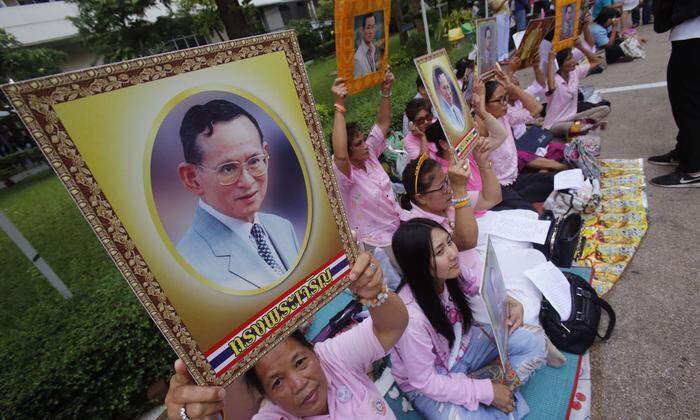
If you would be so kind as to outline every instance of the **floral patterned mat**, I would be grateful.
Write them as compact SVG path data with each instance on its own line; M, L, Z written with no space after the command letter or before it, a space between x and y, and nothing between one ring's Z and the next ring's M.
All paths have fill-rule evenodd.
M633 257L648 228L648 204L646 194L646 186L643 168L643 161L639 159L631 160L610 159L602 161L603 172L600 180L601 188L601 203L595 213L583 215L584 225L582 229L582 239L579 245L576 265L593 268L593 286L600 295L607 293L615 284Z

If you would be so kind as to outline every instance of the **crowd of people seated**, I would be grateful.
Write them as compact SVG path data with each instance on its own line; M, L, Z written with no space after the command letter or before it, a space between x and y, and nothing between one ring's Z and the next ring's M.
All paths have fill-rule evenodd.
M488 313L479 293L489 237L480 227L509 219L538 219L538 206L552 193L555 173L570 168L564 153L572 132L581 128L582 120L591 128L603 128L611 109L609 101L586 101L580 90L582 80L606 60L608 64L629 60L621 48L620 9L596 4L593 17L587 16L575 48L553 51L550 36L526 65L513 58L486 80L475 76L474 62L466 57L454 63L460 92L471 106L473 120L479 135L469 156L460 161L442 128L419 76L416 80L416 95L405 104L403 121L404 149L410 159L400 179L405 194L397 198L392 180L380 162L391 130L393 74L388 69L380 88L381 96L376 122L369 128L345 120L347 88L343 78L336 79L332 87L335 108L332 136L333 167L350 225L363 249L352 268L350 289L368 309L369 317L354 328L312 345L300 330L292 334L256 363L245 375L245 382L262 400L254 419L391 419L395 416L366 372L374 361L388 356L395 381L415 410L427 419L482 419L521 418L529 412L528 403L519 391L490 378L484 368L498 356ZM523 273L547 259L529 243L491 235L508 295L508 356L521 385L542 365L561 366L566 359L549 341L539 322L542 294ZM176 363L167 402L170 418L216 418L225 406L225 391L219 387L197 387L180 361ZM385 293L384 274L391 269L401 280L396 288ZM545 135L550 141L534 150L523 146L529 137ZM519 72L532 72L532 82L524 89L518 81ZM374 254L381 249L392 263L381 266Z

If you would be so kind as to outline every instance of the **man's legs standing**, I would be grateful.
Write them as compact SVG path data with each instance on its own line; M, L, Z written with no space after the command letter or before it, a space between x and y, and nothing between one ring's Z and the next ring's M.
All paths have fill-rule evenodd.
M700 38L673 42L671 55L668 66L667 75L669 98L674 119L678 128L677 143L674 151L666 155L656 156L649 159L649 163L673 164L676 160L679 166L677 172L652 179L652 183L659 186L672 187L700 187L700 136L698 123L700 119L700 78L696 77L700 70Z

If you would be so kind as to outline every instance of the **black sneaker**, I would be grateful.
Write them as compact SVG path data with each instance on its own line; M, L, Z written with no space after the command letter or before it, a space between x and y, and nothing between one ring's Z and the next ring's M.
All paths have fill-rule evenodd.
M653 178L650 182L654 185L662 187L679 188L700 188L700 175L696 176L691 176L682 172L675 172L670 174Z
M649 163L661 166L678 166L678 161L675 157L674 151L669 152L663 155L653 156L648 158Z

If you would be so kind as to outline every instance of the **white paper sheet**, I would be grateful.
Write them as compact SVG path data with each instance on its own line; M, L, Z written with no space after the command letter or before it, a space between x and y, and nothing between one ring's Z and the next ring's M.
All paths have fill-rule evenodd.
M584 177L581 169L572 169L559 172L554 177L554 190L561 190L571 188L581 188L584 183Z
M523 272L536 286L550 303L555 310L559 313L561 320L566 320L570 317L572 304L570 288L570 284L562 272L553 264L549 260Z
M517 241L544 244L551 222L542 220L519 217L500 217L491 219L479 223L479 228L485 233L496 236Z
M519 47L525 34L525 30L519 32L517 32L512 35L513 41L514 41L515 49L517 50Z

